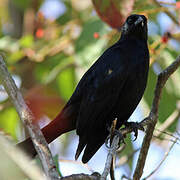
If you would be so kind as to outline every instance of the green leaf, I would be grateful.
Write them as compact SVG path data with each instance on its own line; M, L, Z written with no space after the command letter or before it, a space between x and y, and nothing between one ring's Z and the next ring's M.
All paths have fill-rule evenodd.
M23 9L28 8L32 1L33 0L12 0L13 2L18 8Z
M147 12L148 18L149 19L155 21L157 20L157 14L158 12L162 12L163 11L159 8L158 8L156 4L149 1L140 0L136 0L134 6L133 10L134 12L132 13L136 13L138 14L144 12L146 14ZM152 13L148 13L149 10Z
M63 4L64 3L66 7L66 12L65 10L64 14L61 15L57 20L58 23L62 25L64 25L70 21L71 21L73 13L73 11L72 6L70 1L63 0Z
M73 64L74 60L72 57L73 56L65 58L58 64L58 65L53 68L45 80L45 84L52 82L60 72L67 68L69 66Z
M157 76L154 72L152 68L152 65L149 70L148 79L147 85L144 95L144 99L149 106L151 107L152 102L154 95L155 85L156 87Z
M1 110L0 117L0 128L2 128L5 132L9 134L15 139L17 139L17 130L19 119L18 115L14 108L12 107L5 109L2 111Z
M0 49L6 51L11 51L12 52L20 50L19 49L19 43L15 40L8 36L3 36L5 37L0 38Z
M7 60L9 64L14 64L15 63L24 57L24 52L22 50L18 50L18 51L13 52L15 53L10 54Z
M101 7L100 11L103 12L107 11L106 10L109 6L110 5L110 1L108 0L98 1L100 0L93 0L94 5L98 5L96 6Z
M62 177L62 173L60 171L59 162L59 158L58 154L54 156L53 159L57 170L60 177ZM39 158L39 157L38 158L36 155L35 162L39 168L40 167L42 170L42 164Z
M46 84L53 80L57 74L55 73L57 72L52 72L52 73L51 75L51 71L55 71L54 69L58 68L56 67L61 67L61 64L66 60L66 56L62 53L57 54L56 56L50 57L46 60L42 62L37 64L35 68L35 76L38 81L44 84Z
M97 38L96 40L93 36L94 32L96 32L100 34L101 35L102 35L106 34L107 30L107 26L101 21L95 18L91 18L93 19L90 19L85 23L83 27L83 31L81 33L79 37L76 41L76 51L80 51L86 47L86 45L91 44L93 44L97 42Z
M100 37L104 35L108 32L107 26L101 21L94 18L93 18L84 24L83 30L81 34L77 40L75 45L76 51L76 59L80 65L88 65L88 66L100 56L104 48L107 43L107 39L103 38L95 39L93 36L95 32L98 33L99 33Z
M169 83L170 79L169 78L168 82L163 89L161 98L159 108L159 115L158 122L161 124L170 116L176 107L176 102L178 98L174 93L174 91L169 91L167 85ZM154 92L157 80L157 76L154 72L151 66L149 73L148 83L147 86L144 96L144 98L147 104L151 107L152 102L154 97ZM171 128L172 129L167 129L170 130L172 132L174 132L176 130ZM175 123L177 123L176 121Z
M72 68L69 68L60 73L57 78L57 83L59 90L60 93L62 98L66 100L68 100L72 94L75 87L75 74L74 67L70 67Z
M23 36L19 41L19 42L21 46L26 48L31 47L32 47L33 43L34 43L34 39L32 35L25 35L27 36Z
M59 161L59 157L57 153L53 158L54 162L55 162L56 168L60 177L62 177L62 173L60 172Z
M120 158L124 156L128 157L131 153L132 155L133 150L134 151L133 147L131 134L128 134L126 138L125 137L125 141L126 145L125 143L125 149L119 154ZM130 160L129 158L127 164L128 164L130 169L132 169L133 161L133 156Z

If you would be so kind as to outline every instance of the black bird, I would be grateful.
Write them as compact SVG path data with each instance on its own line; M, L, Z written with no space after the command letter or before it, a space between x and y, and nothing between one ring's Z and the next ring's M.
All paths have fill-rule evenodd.
M84 148L85 148L82 159L83 163L88 162L97 151L104 143L109 133L109 128L113 120L117 118L116 130L118 129L123 125L128 125L127 121L137 106L142 97L146 87L149 65L149 53L147 43L147 20L145 16L135 14L128 17L122 28L121 39L105 51L83 76L77 86L73 94L63 109L55 119L48 125L42 129L42 131L48 143L49 143L62 134L69 131L76 129L77 135L79 135L79 144L76 152L75 159L77 159ZM36 154L32 145L32 141L28 139L18 145L21 147L25 147L26 151L32 154Z

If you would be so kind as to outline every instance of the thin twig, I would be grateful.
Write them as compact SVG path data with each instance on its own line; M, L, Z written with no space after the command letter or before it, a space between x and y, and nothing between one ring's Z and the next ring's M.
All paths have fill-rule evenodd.
M115 180L115 172L114 171L115 167L114 169L115 165L115 154L112 158L112 160L110 170L110 174L111 180Z
M166 82L172 73L174 73L176 70L180 65L180 56L178 56L176 60L169 66L158 75L158 78L155 90L155 94L152 105L151 111L149 115L149 119L151 119L151 123L149 123L146 131L145 138L144 136L142 147L139 156L138 160L133 177L133 180L138 180L141 178L143 171L146 159L150 144L158 117L158 111L160 99L162 91L163 88Z
M59 176L56 170L55 164L54 163L52 159L52 156L48 147L48 145L42 133L37 125L32 124L33 116L31 112L25 102L21 94L14 81L9 73L5 64L2 56L0 54L0 77L2 81L4 87L16 109L22 122L24 123L28 130L29 134L30 135L36 150L38 154L42 164L44 171L46 175L49 179L59 179Z
M153 134L156 136L158 136L163 132L175 121L180 117L180 111L177 109L163 122L163 124L159 125L161 126L157 128L159 129Z
M122 153L125 149L126 148L126 144L122 144L117 151L116 150L117 155Z
M179 139L179 138L174 139L176 140L172 139L169 139L164 137L154 136L153 134L153 137L158 139L164 142L165 141L173 142L174 143L175 141L177 145L180 145L180 143L178 143ZM161 144L163 144L162 142ZM167 146L167 143L166 144Z
M117 119L115 119L112 124L110 135L110 146L106 161L104 170L100 179L101 180L106 180L107 177L111 169L115 167L112 167L113 159L113 158L115 154L117 149L118 149L119 145L120 138L119 135L114 135L114 133L116 125ZM114 178L114 174L112 175L111 173L111 177ZM113 138L111 141L112 136Z
M168 9L167 7L164 11L172 20L175 24L179 25L179 23L177 19ZM157 0L153 0L151 1L155 3L153 4L155 4L159 7L162 7L160 3L160 2L157 1Z
M176 133L179 137L180 136L180 132L176 131Z
M111 180L115 180L114 172L115 162L115 155L113 155L110 169L110 174ZM112 143L112 142L115 130L117 122L117 118L113 121L111 129L110 146Z
M106 178L108 175L110 171L111 164L114 153L115 154L118 147L119 141L120 140L118 135L115 135L113 139L113 141L111 147L110 149L109 147L109 150L106 161L104 170L103 172L100 180L106 180Z
M122 175L121 180L125 179L128 180L133 180L125 175Z
M166 159L168 156L170 152L176 143L177 142L177 138L172 144L168 150L165 154L164 158L163 158L159 164L149 175L142 179L145 180L152 176L160 167Z
M160 129L155 128L155 131L158 131L162 134L164 134L173 138L177 138L178 141L180 141L180 138L179 138L171 133L164 131L158 130ZM155 133L154 136L156 136Z

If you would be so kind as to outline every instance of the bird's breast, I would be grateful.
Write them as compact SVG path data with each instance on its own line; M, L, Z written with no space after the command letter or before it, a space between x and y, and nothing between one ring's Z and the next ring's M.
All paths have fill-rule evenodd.
M117 98L116 109L115 114L121 122L126 122L129 118L137 106L141 99L145 90L147 82L148 71L148 67L143 64L136 67L136 66L132 69L128 71L130 71L128 75L127 79L121 91L120 91L118 99Z

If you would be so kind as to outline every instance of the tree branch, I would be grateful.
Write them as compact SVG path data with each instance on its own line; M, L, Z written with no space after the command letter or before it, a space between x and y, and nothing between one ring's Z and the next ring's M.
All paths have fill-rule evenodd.
M179 23L176 17L166 8L165 8L164 12L167 14L176 25L179 25ZM157 0L153 0L151 1L159 7L162 7L160 3L160 2L157 1Z
M119 146L119 143L120 139L119 135L115 135L112 142L111 147L110 146L106 161L104 170L100 179L101 180L106 180L107 177L110 171L112 161L114 154L115 156L116 151Z
M75 174L61 178L60 180L100 180L100 174L96 172L91 175L87 175L82 173L83 174Z
M110 139L110 144L109 151L106 161L104 170L101 177L101 180L106 180L107 177L110 171L110 174L111 180L114 180L115 179L114 174L114 170L115 154L116 152L119 147L119 145L120 137L117 135L115 135L115 130L117 121L117 117L112 123L110 131L110 138L107 138L106 146L108 143L108 139Z
M155 90L155 94L152 105L151 111L148 119L151 119L151 121L148 125L146 132L141 149L136 167L133 177L133 180L138 180L141 178L143 171L146 159L150 144L153 134L158 118L158 111L160 99L162 91L163 88L166 82L172 73L174 73L176 70L180 65L180 56L178 56L176 60L169 66L158 75L158 78Z
M30 135L36 150L38 154L42 164L45 173L48 178L51 179L56 180L54 179L59 179L59 176L56 170L55 164L54 163L52 159L52 156L48 147L48 145L42 133L37 125L33 124L32 123L33 118L34 118L31 112L25 102L21 94L14 81L9 73L5 64L2 56L0 54L0 77L2 81L2 83L8 94L17 111L22 122L24 123L28 130L29 134Z

